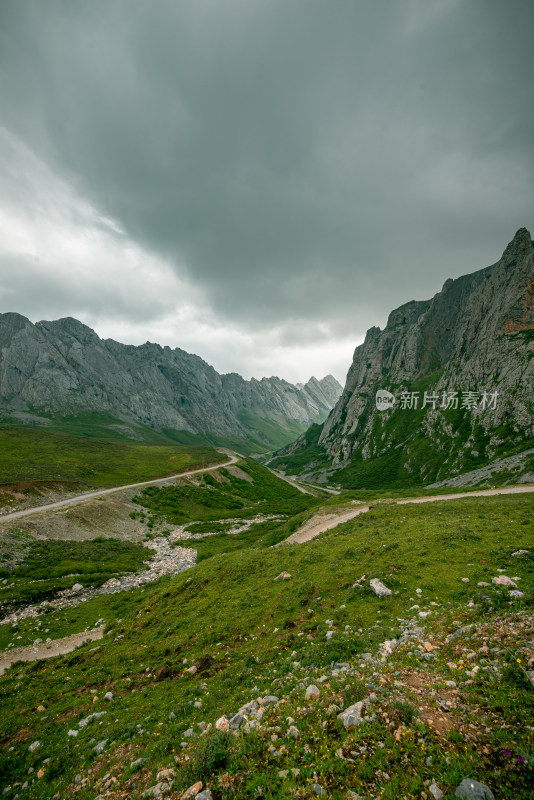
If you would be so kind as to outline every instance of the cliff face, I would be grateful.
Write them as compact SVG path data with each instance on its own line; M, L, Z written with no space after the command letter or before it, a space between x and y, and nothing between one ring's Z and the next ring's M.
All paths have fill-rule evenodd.
M431 300L407 303L391 313L385 329L370 328L363 344L356 348L343 392L323 428L317 444L326 451L326 462L337 468L347 485L372 485L370 464L373 459L394 481L416 478L425 482L470 469L499 455L532 444L534 424L534 248L528 230L520 228L497 264L446 283ZM396 398L392 406L377 410L376 393L379 388L390 392ZM476 404L466 408L475 396L466 392L476 392ZM489 396L496 392L495 408ZM304 436L299 445L309 445ZM299 444L285 450L295 452Z
M111 340L102 340L89 328L73 318L33 324L21 315L8 313L0 315L0 405L5 413L30 410L48 414L74 414L87 411L106 411L125 421L141 423L157 430L169 428L197 433L208 433L223 437L247 438L249 430L238 418L243 409L287 429L293 424L305 426L326 416L335 402L335 381L329 375L323 392L320 382L314 380L313 393L305 386L300 389L278 378L247 381L237 374L221 375L199 357L180 350L148 343L138 347L125 345Z

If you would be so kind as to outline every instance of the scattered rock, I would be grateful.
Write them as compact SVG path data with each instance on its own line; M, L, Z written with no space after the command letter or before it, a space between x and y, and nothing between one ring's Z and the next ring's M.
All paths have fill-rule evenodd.
M163 780L168 781L172 780L175 776L175 770L172 768L164 768L158 772L156 778L158 782Z
M282 571L278 576L274 578L275 581L280 580L287 580L291 578L291 574L286 571Z
M212 795L212 794L209 788L208 788L203 791L197 794L196 796L196 800L213 800Z
M375 578L370 580L370 587L375 594L380 598L392 595L392 591L384 584L378 579Z
M72 586L71 591L73 593L77 593L83 590L83 585L79 583L76 583Z
M111 691L109 691L104 695L104 699L107 701L111 701L113 699L113 695Z
M433 781L428 788L430 793L434 799L435 800L440 800L443 796L443 792L440 790L435 781Z
M195 675L197 672L197 667L194 665L186 669L186 673L187 672L192 675Z
M455 795L460 798L467 798L467 800L494 800L494 796L491 790L484 784L474 780L465 778L455 790Z
M215 728L218 730L225 731L229 730L229 721L225 715L224 715L218 719L215 724Z
M96 754L101 754L106 747L108 742L108 738L100 742L93 748Z
M81 729L85 728L89 724L94 720L103 716L108 712L96 712L89 715L78 722L78 727Z
M307 687L305 694L305 698L306 700L319 698L320 694L320 689L312 684Z
M358 726L362 721L362 717L361 712L365 701L360 701L350 706L344 711L337 715L346 729L350 730Z
M279 698L275 696L268 695L263 698L259 698L258 701L262 706L267 707L270 705L273 705L279 702Z
M516 587L516 583L509 577L503 574L499 575L499 576L492 578L492 584L499 586L507 586Z
M511 554L513 558L514 557L521 556L521 555L525 555L529 554L530 551L529 550L521 549Z
M38 741L34 741L28 748L28 752L33 752L41 746L41 742L37 740Z
M229 721L229 730L238 730L245 725L247 721L246 717L239 713L236 713Z
M199 792L201 791L203 786L202 781L198 781L187 789L181 796L181 800L191 800L191 798L198 797Z

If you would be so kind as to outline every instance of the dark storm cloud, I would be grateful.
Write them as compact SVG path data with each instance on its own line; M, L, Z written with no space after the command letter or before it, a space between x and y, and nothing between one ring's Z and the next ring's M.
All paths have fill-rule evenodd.
M0 9L1 122L97 208L117 222L134 242L170 261L186 279L201 286L220 319L232 319L252 331L285 324L288 343L300 330L310 337L360 336L369 324L383 323L389 310L405 300L432 295L447 277L478 269L497 259L518 226L532 224L534 116L531 83L533 68L531 33L534 16L532 2L484 0L392 0L388 2L307 0L168 0L77 0L3 0Z

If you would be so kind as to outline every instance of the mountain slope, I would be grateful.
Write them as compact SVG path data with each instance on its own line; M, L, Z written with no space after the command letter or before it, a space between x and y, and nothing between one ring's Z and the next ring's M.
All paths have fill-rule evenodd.
M205 435L220 443L249 444L249 448L269 449L291 440L313 421L324 420L335 401L336 381L329 375L324 384L313 379L301 389L279 378L246 381L238 374L220 375L198 356L148 342L138 347L100 339L94 331L73 318L39 322L35 325L18 313L0 314L0 408L7 419L29 422L39 422L29 412L47 415L113 414L115 429L123 427L124 433L135 438L141 435L144 426L160 431L167 429ZM270 422L269 435L257 420ZM245 419L241 418L244 409L250 415Z
M355 350L345 389L321 431L314 428L287 450L279 461L290 469L295 457L300 469L325 469L344 485L373 487L384 484L423 483L456 475L532 445L534 433L534 247L528 230L521 228L496 264L455 280L447 279L441 291L428 301L411 301L391 313L384 331L377 327L368 330L364 343ZM378 411L375 401L378 388L391 392L395 399L394 405Z

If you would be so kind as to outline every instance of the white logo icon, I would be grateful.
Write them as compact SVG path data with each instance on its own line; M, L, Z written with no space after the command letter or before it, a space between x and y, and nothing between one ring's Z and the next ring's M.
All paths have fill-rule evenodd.
M394 406L396 400L393 394L388 391L383 389L379 389L376 394L376 408L381 411L383 411Z

